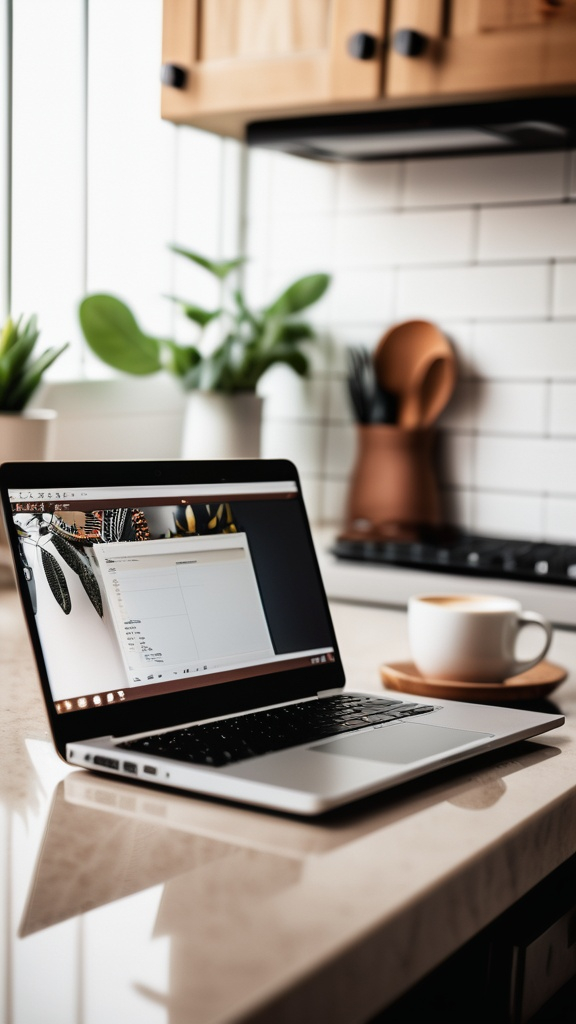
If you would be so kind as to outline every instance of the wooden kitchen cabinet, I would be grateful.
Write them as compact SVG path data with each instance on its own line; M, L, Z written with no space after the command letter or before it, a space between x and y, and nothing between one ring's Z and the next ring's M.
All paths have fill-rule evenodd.
M382 88L382 46L387 0L163 0L163 80L172 78L173 85L162 85L162 116L172 121L194 124L228 134L242 134L242 125L251 119L306 112L310 109L324 110L344 101L368 103L379 99ZM355 40L360 52L367 46L370 57L353 57L348 53L349 38L363 32L365 37Z
M384 94L390 98L489 94L529 89L538 92L551 88L576 85L576 0L431 0L395 0L391 6L389 32L390 43L384 79Z
M576 89L576 0L164 0L162 116L171 121L196 125L221 134L243 137L246 124L252 121L392 107L411 101L431 103Z

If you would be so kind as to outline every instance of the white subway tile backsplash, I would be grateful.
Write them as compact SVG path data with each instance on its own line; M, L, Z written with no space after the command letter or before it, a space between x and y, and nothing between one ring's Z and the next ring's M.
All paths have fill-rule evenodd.
M544 482L543 489L550 494L559 496L566 495L576 497L576 439L554 439L543 440L543 468Z
M455 263L465 262L472 257L474 222L474 212L470 210L432 211L406 212L398 215L399 233L395 262L400 265Z
M313 476L306 476L300 475L300 479L303 497L308 517L311 523L319 523L322 519L322 484L320 479L317 475Z
M392 243L391 236L396 219L392 215L380 214L348 214L337 217L335 227L335 260L337 268L385 266L394 264L390 256Z
M548 273L545 265L501 266L469 266L448 268L402 269L398 271L397 314L401 317L484 319L532 318L545 316L548 311Z
M544 535L547 540L572 544L576 544L576 498L544 497L544 510L545 520Z
M277 266L297 267L299 276L318 271L328 271L332 264L332 250L333 222L328 216L312 214L304 217L283 217L275 220L270 227L269 259Z
M342 322L335 322L330 328L330 334L332 341L332 354L331 373L338 375L345 375L347 370L346 355L346 349L351 346L360 346L372 352L381 338L392 325L392 320L385 320L380 322L356 323L347 324Z
M456 385L453 395L439 420L439 425L441 429L466 431L470 432L474 426L475 418L475 411L477 402L478 382L466 380L459 380Z
M243 269L242 278L246 300L251 307L259 307L264 306L269 298L268 287L268 264L265 258L251 258ZM267 252L264 242L265 237L259 229L250 225L248 237L251 247L249 251L255 253Z
M564 264L560 263L554 269L554 284L553 315L560 317L576 317L576 263L568 263ZM575 325L572 325L572 329L576 331Z
M330 213L334 210L336 191L336 179L333 165L307 160L281 153L274 153L272 157L271 174L271 208L276 216L284 216L288 217L302 213Z
M335 276L330 295L330 322L336 324L388 323L394 315L394 295L395 271L372 269L364 270L341 270Z
M349 486L348 481L342 480L325 479L323 482L322 491L321 518L323 522L333 525L337 529L343 529L345 522L345 518L349 492Z
M547 388L544 383L520 383L483 381L476 382L475 427L480 433L493 434L515 434L540 435L544 433L546 428Z
M550 385L550 434L555 435L568 435L576 437L576 383L558 383Z
M481 260L562 258L576 256L576 204L558 203L557 205L519 206L506 209L485 209L480 212L478 255Z
M576 440L541 438L512 438L504 436L492 437L479 436L476 441L475 484L478 489L494 489L506 492L523 492L527 494L546 492L550 494L576 496Z
M508 378L514 380L532 380L576 378L576 325L572 323L548 321L527 323L510 323L476 324L474 334L472 359L476 375L488 379Z
M450 158L441 160L417 160L406 163L402 204L406 206L449 205L468 205L560 199L564 196L566 154L562 152Z
M306 423L289 420L282 420L264 419L262 429L261 453L263 458L284 458L292 460L303 475L315 477L320 477L322 473L323 435L324 429L321 423Z
M469 530L473 530L473 505L474 491L452 487L445 487L441 489L440 497L442 516L445 523Z
M357 434L354 423L342 424L329 423L327 430L327 438L325 458L325 470L328 476L335 478L343 478L348 479L354 468L357 452Z
M346 379L342 378L336 378L328 381L328 419L332 422L337 422L350 424L354 422L354 416L352 404L347 385Z
M524 538L538 540L542 535L543 511L543 497L535 496L483 492L476 492L474 500L473 530L477 533L500 537Z
M439 434L436 457L438 469L438 479L441 485L462 488L469 488L473 485L474 455L476 439L471 435L446 432Z
M253 219L258 219L268 222L270 214L270 202L272 167L274 155L271 151L264 149L252 148L246 153L247 163L247 201L246 208L243 213Z
M391 161L361 164L342 164L337 167L336 207L339 212L361 211L393 208L398 205L400 193L401 173L401 164Z
M186 250L192 250L210 258L231 258L234 253L220 251L221 233L212 213L214 206L219 203L223 185L223 178L221 160L223 143L221 139L192 128L182 127L177 130L177 168L175 206L175 234L171 240ZM170 293L209 310L219 306L221 301L221 287L217 279L193 262L182 256L173 255L172 278ZM189 340L190 324L180 315L176 321L178 340Z
M445 335L451 344L456 357L458 376L462 378L473 376L473 372L471 359L472 353L473 324L469 322L461 322L442 319L435 322Z
M473 224L473 211L427 211L381 214L348 214L340 216L336 223L336 263L340 267L406 266L404 265L457 263L469 260L472 254Z
M535 494L546 489L547 478L544 440L539 438L518 438L478 436L476 443L476 458L474 476L474 482L477 488L489 490L493 489L505 492L523 492L527 494Z
M433 320L452 342L458 362L458 383L452 400L439 421L437 460L445 519L466 529L512 536L565 538L576 530L569 520L576 501L576 203L566 202L567 183L576 196L576 157L561 152L356 165L322 165L270 153L254 171L247 225L248 246L256 264L245 271L266 293L266 301L307 268L332 270L334 278L328 297L306 317L321 325L327 320L330 330L315 354L312 382L304 383L277 372L263 386L271 395L265 423L263 454L293 457L311 488L313 513L336 527L343 525L349 482L356 458L356 429L346 383L346 346L362 345L372 350L389 327L404 319L423 318Z

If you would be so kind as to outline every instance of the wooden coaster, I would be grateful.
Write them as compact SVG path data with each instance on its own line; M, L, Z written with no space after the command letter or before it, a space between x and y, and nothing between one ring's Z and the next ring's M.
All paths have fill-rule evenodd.
M529 671L507 679L500 683L482 683L451 681L423 677L412 661L381 664L380 671L383 684L389 689L422 696L486 703L495 703L536 700L549 695L569 674L565 668L547 661L543 661Z

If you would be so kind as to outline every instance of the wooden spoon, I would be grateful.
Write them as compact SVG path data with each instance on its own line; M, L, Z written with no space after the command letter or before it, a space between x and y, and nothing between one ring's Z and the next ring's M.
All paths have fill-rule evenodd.
M392 328L383 336L374 353L374 365L378 382L383 389L395 393L398 397L398 424L406 429L414 429L432 424L447 403L454 387L456 376L455 357L451 346L446 337L432 324L426 321L415 320L402 323Z

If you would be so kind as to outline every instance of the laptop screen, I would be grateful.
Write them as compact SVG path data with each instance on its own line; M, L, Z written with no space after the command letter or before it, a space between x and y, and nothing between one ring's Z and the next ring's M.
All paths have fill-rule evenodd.
M270 703L275 703L274 679L299 669L318 670L336 662L335 643L322 587L313 570L307 526L296 478L182 483L73 485L55 476L50 486L8 486L9 507L17 536L17 555L44 665L54 715L75 715L164 695L233 685L262 677L270 687Z

